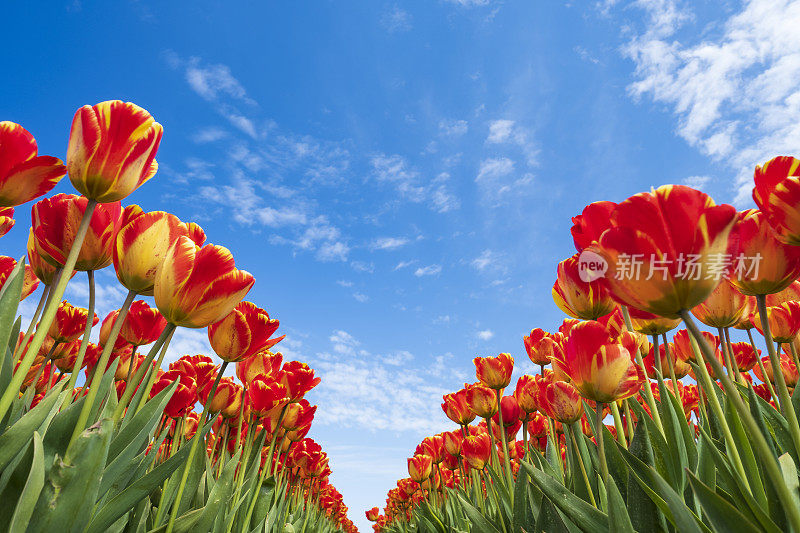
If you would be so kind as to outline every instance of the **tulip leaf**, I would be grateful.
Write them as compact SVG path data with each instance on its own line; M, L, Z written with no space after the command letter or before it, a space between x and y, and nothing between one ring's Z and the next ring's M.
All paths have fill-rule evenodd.
M541 510L537 518L535 529L536 532L558 533L570 533L570 531L564 523L556 507L549 498L544 497L542 501Z
M10 274L0 289L0 347L2 347L2 355L6 355L5 347L9 345L12 330L14 326L17 312L24 283L24 278L25 256L22 256L17 262L15 267Z
M472 523L473 529L476 533L500 533L500 530L489 522L471 503L466 500L463 496L459 495L458 497L466 514Z
M51 414L56 404L62 396L58 394L51 394L46 397L37 405L6 430L0 437L0 470L3 470L6 466L30 441L33 434L47 419Z
M183 446L171 456L141 477L137 479L118 494L109 500L95 513L84 533L98 533L105 532L109 526L115 522L141 500L146 498L179 468L184 465L189 453L190 446ZM213 421L210 421L202 430L202 438L211 428Z
M111 419L104 419L97 424L83 431L69 449L64 457L56 456L45 482L28 528L31 533L40 531L45 532L60 530L69 531L81 531L89 521L96 499L103 467L105 463L113 425Z
M606 486L607 494L609 531L623 533L634 533L634 531L629 514L623 499L616 484L610 479Z
M33 453L29 476L21 492L13 515L8 528L9 533L22 533L26 530L44 484L44 475L43 446L41 436L35 430L32 441Z
M762 531L737 509L737 507L733 505L728 501L720 496L711 489L690 472L688 474L690 484L694 493L700 501L705 514L711 523L716 531L735 531L743 533L754 533Z
M666 517L679 531L689 533L699 533L703 531L710 531L688 507L681 496L673 489L671 485L650 466L646 464L623 447L619 446L619 450L630 467L630 471L639 485L651 498Z
M762 481L761 473L757 463L755 455L738 413L734 407L731 400L726 397L725 408L725 415L734 439L747 476L747 481L752 491L753 495L757 500L761 506L766 506L768 501ZM738 391L734 391L733 394L738 394Z
M666 531L666 521L664 516L649 496L635 481L633 473L629 472L628 476L629 480L626 501L633 528L641 533ZM646 464L654 464L653 450L650 441L650 427L642 418L636 426L634 436L628 449L631 454L638 458ZM658 431L653 424L653 430ZM645 415L649 421L649 416Z
M520 468L514 488L514 499L512 523L511 533L522 533L523 529L530 532L535 525L533 519L531 505L529 501L527 488L529 484L527 472L524 468Z
M19 333L21 326L21 315L15 321L10 334L7 351L5 351L5 355L0 362L0 390L5 390L9 385L11 381L13 372L13 352L19 337ZM2 350L2 346L0 343L0 350Z
M608 519L606 515L570 492L556 480L523 462L522 466L527 470L528 474L545 495L551 501L573 522L584 531L591 532L608 529Z
M782 473L788 489L796 506L800 509L800 481L798 478L798 474L797 467L789 453L785 453L778 460Z

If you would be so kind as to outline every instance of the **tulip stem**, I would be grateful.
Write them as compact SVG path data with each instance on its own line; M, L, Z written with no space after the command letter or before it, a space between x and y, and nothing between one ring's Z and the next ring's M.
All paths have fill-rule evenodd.
M731 358L731 353L729 352L725 337L723 328L718 326L717 330L721 345L726 369L728 376L733 379L735 375Z
M138 413L144 406L149 397L150 392L155 383L157 372L161 367L171 340L175 332L176 328L172 328L167 335L160 348L159 356L156 362L152 367L147 369L144 375L147 379L147 383L144 391L135 409L135 413Z
M731 359L736 380L743 385L746 384L743 377L737 361L735 355L731 341L730 332L730 328L726 327L723 330L725 337L725 342L728 348L730 355Z
M609 474L606 459L604 441L604 427L603 418L604 404L601 402L596 402L596 423L595 432L597 443L601 477L603 482L607 487Z
M678 382L675 372L675 366L667 338L666 334L662 334L662 338L669 371L671 380L673 385L673 390L675 397L681 400L679 393Z
M497 390L496 393L497 397L498 409L499 427L501 435L501 440L503 448L505 474L511 497L511 501L513 506L513 478L511 471L509 456L509 452L506 437L506 433L503 418L501 402L501 390Z
M765 295L756 295L756 299L763 333L767 347L768 354L773 371L773 379L775 382L780 402L780 406L782 414L786 418L796 451L800 456L800 429L795 410L791 402L791 400L781 367L779 354L776 351L770 327Z
M575 422L567 427L577 456L577 461L588 493L592 504L595 508L598 508L588 476L576 437L576 432L581 431L580 426L580 422Z
M791 354L793 361L798 372L800 372L800 361L798 361L798 355L793 339L793 341L787 343L789 347L789 350Z
M662 435L664 435L664 430L662 421L658 410L656 404L649 378L646 380L645 393L645 397L651 412L651 416ZM634 351L634 356L637 364L641 370L644 376L648 376L642 357L641 348ZM620 306L626 326L630 332L634 332L628 309L626 306Z
M78 373L82 366L88 346L92 328L95 311L95 279L93 270L87 271L89 296L88 300L87 319L83 337L80 346L66 390L72 390L77 382ZM65 408L71 401L71 395L67 395L61 408Z
M207 410L214 396L223 374L228 365L228 361L224 361L213 383L206 401L203 407L203 413L198 424L198 428L191 440L191 446L187 457L175 500L171 509L169 521L166 529L166 533L172 533L177 515L188 478L189 472L191 470L194 457L197 452L205 424L206 418ZM169 323L164 331L169 330L171 325L174 330L175 326Z
M259 479L248 508L244 524L246 528L252 518L252 517L257 499L259 493L265 479L267 470L269 469L271 476L273 471L272 464L272 460L277 440L278 432L280 428L287 410L288 404L282 408L277 424L276 424L274 429L268 453L268 457L259 474Z
M48 297L51 291L51 285L45 285L43 291L36 309L23 338L19 345L15 348L13 356L13 363L16 364L20 355L20 349L24 349L34 331L38 319L48 299Z
M615 427L617 440L623 447L627 449L627 444L625 436L624 429L621 418L617 403L615 402L611 402L610 405Z
M777 395L771 382L768 378L766 372L763 362L760 356L752 334L750 329L748 329L747 332L751 346L753 348L756 359L757 364L761 373L762 378L764 383L766 384L771 396L772 400L777 404L779 403Z
M50 298L43 312L42 317L30 344L24 354L11 380L0 399L0 421L4 420L12 402L18 397L18 392L40 349L43 344L72 274L91 221L97 202L90 199L87 204L71 248L64 265L57 284L51 292Z
M800 531L800 508L794 502L794 497L786 484L780 467L757 423L735 388L731 380L724 374L722 366L713 355L712 349L705 340L690 314L688 310L681 310L680 315L689 330L696 339L702 351L707 355L716 375L720 373L725 391L734 391L728 394L744 425L745 430L769 477L776 491L793 530ZM738 463L734 463L741 478L751 493L743 467L740 471L741 459ZM738 451L733 442L728 442L726 433L727 453L731 456L735 450L735 457L739 458ZM766 312L765 300L763 296L756 296L759 306ZM717 413L719 419L727 433L730 432L724 417ZM706 380L710 381L705 365L700 364L701 372ZM709 387L708 396L717 399L714 391ZM761 319L767 334L768 330L767 320ZM770 337L767 342L772 342Z

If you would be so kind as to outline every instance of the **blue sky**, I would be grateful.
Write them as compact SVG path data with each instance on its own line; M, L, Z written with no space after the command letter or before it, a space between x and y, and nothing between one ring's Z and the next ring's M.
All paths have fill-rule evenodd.
M7 24L1 36L0 118L21 123L38 138L41 153L64 158L70 122L77 107L108 99L130 100L148 109L164 127L159 175L128 199L148 210L167 210L204 226L210 241L231 248L240 267L252 272L258 280L249 298L281 320L284 356L309 362L324 380L309 398L320 405L312 434L331 455L332 481L342 492L355 520L364 527L363 510L382 502L396 479L406 475L404 459L424 435L450 428L439 408L440 396L474 379L471 357L510 351L527 370L521 337L533 327L555 328L562 318L550 296L556 263L574 252L569 234L570 218L592 200L617 200L664 183L687 183L703 188L717 200L748 207L752 167L779 153L793 153L800 144L800 55L800 1L684 2L673 0L538 2L479 0L264 2L75 2L31 6L19 1L4 7ZM21 255L29 219L29 205L18 208L18 226L0 242L3 255ZM109 268L98 276L100 312L119 306L124 296ZM170 357L207 350L204 332L186 330L176 337ZM67 296L80 304L86 290L76 283ZM71 192L67 179L55 190Z

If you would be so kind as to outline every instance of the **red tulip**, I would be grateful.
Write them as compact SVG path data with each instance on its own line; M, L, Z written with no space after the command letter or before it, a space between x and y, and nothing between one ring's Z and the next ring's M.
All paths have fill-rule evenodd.
M67 151L67 166L71 183L85 197L103 203L116 202L126 197L145 182L154 176L157 170L157 165L154 159L159 146L163 130L148 112L135 104L115 100L102 102L92 106L84 106L77 110L72 123Z
M756 167L754 175L755 186L752 195L757 206L764 214L778 239L785 244L794 245L800 245L800 197L800 160L789 156L780 156L772 159L763 165Z
M259 417L267 416L273 410L284 404L288 401L287 390L284 385L265 376L258 376L251 382L247 392L247 398L251 409L254 414Z
M582 214L571 218L573 223L571 231L576 249L579 253L594 243L598 241L603 232L610 227L611 214L616 207L615 203L607 201L600 201L588 205L583 210Z
M13 217L14 213L14 207L0 207L0 237L6 234L14 227L15 221Z
M8 121L0 121L0 207L11 207L23 204L45 194L51 190L66 173L66 168L59 159L49 156L38 156L38 149L36 141L30 133L18 124Z
M611 312L615 308L615 303L610 296L607 282L603 277L589 281L584 281L581 276L579 254L576 254L558 264L557 271L557 278L552 289L552 297L557 306L565 313L574 318L594 320Z
M473 421L476 415L470 409L467 398L468 394L466 388L453 393L447 394L443 396L443 402L441 406L444 412L448 418L457 424L462 425L466 425Z
M32 208L32 221L35 246L44 259L54 266L63 266L72 246L88 202L85 197L65 194L58 194L35 203ZM121 205L117 202L97 205L92 215L88 231L82 245L75 267L77 271L99 270L111 264L114 243L121 219Z
M492 443L489 435L484 433L477 435L472 435L465 438L462 447L462 455L467 463L470 467L478 470L482 470L490 460Z
M715 206L710 197L699 191L680 185L661 186L652 192L634 195L618 205L611 214L612 227L603 233L598 244L593 247L608 263L608 281L612 295L618 300L630 306L667 318L677 318L681 310L688 310L703 302L719 283L729 266L724 260L728 247L729 236L736 219L736 210L730 205Z
M35 291L39 283L34 271L29 265L25 265L23 275L23 282L22 291L20 297L20 301L22 301ZM10 257L4 256L0 256L0 287L2 287L17 265L17 261Z
M174 370L171 370L161 375L154 384L150 392L150 398L155 396L174 382L179 380L179 384L173 393L164 410L164 414L171 418L179 418L185 415L194 405L197 401L197 396L196 383L191 377L186 374L182 374Z
M284 364L281 370L280 376L280 380L286 389L288 398L290 403L297 402L307 393L321 382L321 378L314 378L314 370L310 368L307 364L297 361L292 361Z
M124 340L134 346L141 346L153 343L158 339L166 326L167 322L157 309L152 308L140 299L132 303L121 327L120 334Z
M506 353L502 353L495 357L477 357L473 359L476 369L476 373L478 380L485 386L497 390L505 388L510 383L511 375L513 371L514 361L510 354Z
M269 338L277 329L280 322L276 319L270 319L268 313L249 302L241 302L223 319L210 325L207 330L210 343L217 355L225 361L236 362L246 359L257 353L270 348L285 337Z
M57 310L53 321L48 331L48 335L56 342L71 342L83 335L88 318L88 310L84 308L75 307L66 301L62 301ZM96 325L99 320L96 314L92 318L92 325Z

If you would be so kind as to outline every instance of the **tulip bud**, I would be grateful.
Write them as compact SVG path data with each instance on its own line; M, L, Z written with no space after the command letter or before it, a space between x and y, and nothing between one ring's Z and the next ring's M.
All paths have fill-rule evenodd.
M513 357L506 353L502 353L495 357L477 357L473 359L476 369L476 374L478 379L483 385L492 389L499 390L504 388L509 385L514 365Z

